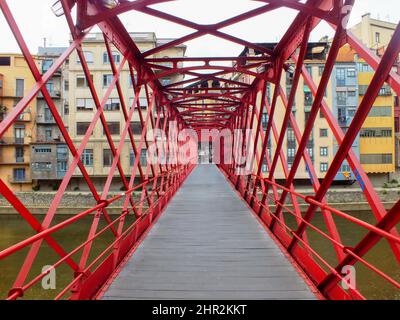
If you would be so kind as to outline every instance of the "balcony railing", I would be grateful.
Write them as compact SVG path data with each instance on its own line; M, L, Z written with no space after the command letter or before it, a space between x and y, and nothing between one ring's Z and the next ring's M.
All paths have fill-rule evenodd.
M11 176L9 174L8 178L8 182L14 184L18 183L27 184L32 183L32 179L29 177L25 175L23 176L21 175L20 177L19 175Z
M55 121L53 116L50 116L42 114L38 114L36 118L36 122L39 124L55 124Z
M51 98L61 98L61 91L59 90L51 90L47 91L49 92ZM39 92L37 96L39 98L43 98L43 96L42 92Z

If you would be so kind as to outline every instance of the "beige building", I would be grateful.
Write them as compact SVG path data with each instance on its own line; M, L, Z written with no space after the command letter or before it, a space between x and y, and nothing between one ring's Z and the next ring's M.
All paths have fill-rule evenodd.
M363 44L372 49L379 49L387 47L392 37L398 24L389 22L371 18L371 13L366 13L368 14L363 15L360 23L357 24L353 27L349 29L357 38L361 40Z
M79 146L95 114L96 107L90 93L76 51L70 56L69 65L69 110L68 125L70 135L75 145ZM99 120L82 156L82 160L88 172L95 184L102 185L106 178L113 160L112 154L101 124ZM94 33L87 36L82 45L100 100L105 93L113 77L102 33ZM112 92L109 99L104 108L104 113L116 147L119 142L119 137L123 130L125 123L116 87ZM154 33L131 33L132 38L142 52L152 49L171 39L158 39ZM125 101L128 106L132 105L134 96L128 64L126 63L119 78ZM127 136L125 144L120 156L120 161L126 176L130 175L135 158ZM148 58L183 57L186 51L186 46L181 45L164 51ZM80 172L77 168L70 187L75 190L84 190L88 187L81 177ZM135 111L132 119L131 126L138 142L142 130L139 117L139 113ZM140 103L144 118L147 111L147 102L143 88L140 98ZM171 82L176 82L182 79L180 75L173 75L160 81L165 85ZM122 61L123 57L117 50L113 49L114 61L118 64ZM141 164L145 163L146 155L146 150L142 149ZM119 178L114 177L115 188L121 186Z

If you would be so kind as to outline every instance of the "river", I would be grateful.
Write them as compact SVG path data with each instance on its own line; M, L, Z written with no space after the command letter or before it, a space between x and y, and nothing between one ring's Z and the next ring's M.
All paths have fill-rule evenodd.
M358 263L356 263L357 287L368 299L400 299L400 290L389 284L373 272ZM26 238L35 233L21 217L14 215L0 215L0 246L1 250ZM400 282L400 268L394 258L390 248L386 241L380 241L372 251L366 255L365 259ZM5 298L9 289L13 284L29 248L27 248L0 261L0 299ZM56 233L54 237L67 252L72 250L86 239L92 218L88 217ZM26 292L24 299L48 299L53 297L71 281L72 273L67 265L64 264L57 268L56 281L57 290L43 290L40 283ZM365 229L355 226L341 218L334 218L343 241L348 246L354 246L366 233ZM314 249L324 258L332 264L336 263L336 256L331 244L315 232L308 230L307 236ZM44 241L28 280L37 276L44 266L52 264L57 261L58 257ZM109 245L114 237L109 231L94 243L91 258L92 259ZM353 212L352 215L369 222L374 222L373 217L367 213L357 213ZM318 213L312 222L326 232L322 216ZM55 222L60 222L68 218L68 216L58 216ZM73 257L79 262L80 254ZM42 220L43 216L37 216L38 220Z

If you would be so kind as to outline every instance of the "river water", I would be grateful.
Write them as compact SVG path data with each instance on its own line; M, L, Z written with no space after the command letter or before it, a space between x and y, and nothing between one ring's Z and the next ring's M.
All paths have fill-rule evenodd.
M373 272L358 263L356 269L357 288L369 299L400 299L400 290L389 284ZM0 220L0 251L34 234L29 226L21 217L13 215L1 215ZM376 247L365 256L366 260L400 282L400 268L394 258L390 248L386 241L380 241ZM5 298L9 289L12 285L16 278L29 248L25 249L0 261L0 299ZM86 240L92 217L88 217L56 233L54 237L67 252L72 250ZM44 290L40 282L27 291L24 297L26 299L51 299L72 280L72 273L67 265L63 264L57 269L55 290ZM334 218L343 242L348 246L353 246L366 234L365 230L350 223L340 218ZM335 253L330 242L315 232L309 230L307 234L309 241L314 249L325 259L334 265L337 261ZM45 265L50 265L58 261L58 257L44 241L28 279L32 279L37 276ZM112 242L113 235L109 232L94 242L91 260ZM318 213L313 220L313 224L326 231L323 217ZM352 215L369 222L373 222L374 218L370 214L353 212ZM60 222L68 218L68 216L58 216L55 222ZM79 262L80 253L73 257ZM42 220L44 216L38 216L38 221ZM101 224L99 228L105 225Z

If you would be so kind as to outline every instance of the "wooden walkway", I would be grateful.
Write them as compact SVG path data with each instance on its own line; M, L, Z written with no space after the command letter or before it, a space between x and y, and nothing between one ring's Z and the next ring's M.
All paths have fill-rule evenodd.
M215 165L199 165L191 174L172 200L168 207L104 295L102 299L315 299L314 295L301 277L268 234L249 211L250 210L237 195Z

